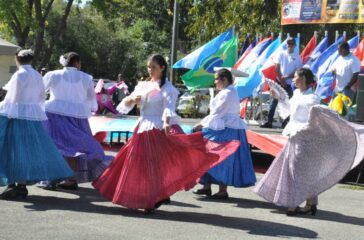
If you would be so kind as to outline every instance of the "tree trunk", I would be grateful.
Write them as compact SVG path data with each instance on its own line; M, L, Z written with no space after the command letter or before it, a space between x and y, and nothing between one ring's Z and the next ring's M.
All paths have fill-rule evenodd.
M44 16L42 13L42 7L41 0L34 0L35 16L38 26L37 26L35 43L34 48L34 53L33 66L36 66L38 62L42 52L44 45L45 25L45 21L46 21L54 0L51 0L47 5L44 10Z
M64 11L64 14L62 18L57 27L56 33L53 36L49 44L47 49L45 51L41 62L38 66L38 70L39 70L45 66L49 61L53 51L54 47L59 40L60 37L66 28L66 23L73 4L73 1L75 0L68 0L67 5Z

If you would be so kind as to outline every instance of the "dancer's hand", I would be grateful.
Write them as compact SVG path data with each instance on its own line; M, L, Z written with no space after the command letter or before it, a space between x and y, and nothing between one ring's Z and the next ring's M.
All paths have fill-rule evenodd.
M163 124L163 128L165 132L165 134L169 135L168 134L170 133L171 127L169 123L165 123Z
M274 90L270 89L270 93L271 95L274 99L278 99L278 98L277 94Z
M135 96L133 97L132 98L133 102L136 104L140 104L141 100L141 96Z
M197 132L202 130L203 126L200 124L196 125L193 127L193 132Z

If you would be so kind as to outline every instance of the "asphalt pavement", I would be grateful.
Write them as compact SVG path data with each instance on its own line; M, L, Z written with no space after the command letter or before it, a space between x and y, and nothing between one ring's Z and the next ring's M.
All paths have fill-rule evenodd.
M147 216L141 211L128 209L113 204L101 197L91 184L81 184L78 191L65 190L51 191L44 190L37 185L29 186L29 198L12 201L0 200L0 240L17 240L80 239L84 240L115 239L209 239L276 239L280 238L297 239L364 239L364 188L349 185L339 184L319 196L319 204L316 216L305 215L292 217L286 217L284 208L278 207L263 200L252 191L252 187L243 189L229 188L230 200L214 200L196 196L190 191L181 191L171 197L172 201L170 205L164 205L153 214ZM257 174L259 180L263 174ZM218 189L214 185L213 192Z
M274 205L263 200L252 191L253 187L240 189L234 188L228 188L230 198L226 200L214 200L196 196L190 191L181 191L171 197L172 201L169 205L163 205L154 214L146 215L141 211L128 209L115 205L101 197L90 183L81 184L78 191L48 191L41 188L37 185L29 186L29 198L12 201L0 200L0 240L39 240L58 239L63 240L78 239L83 240L116 239L164 239L168 240L183 239L277 239L281 238L288 239L364 239L364 188L345 184L338 184L319 196L319 204L316 216L304 215L289 217L285 215L285 209ZM253 159L260 163L260 167L268 166L273 158L260 152L254 152ZM272 133L279 133L279 129L271 129ZM259 180L263 175L258 173L257 176ZM214 185L213 192L218 189ZM112 155L116 152L107 152Z

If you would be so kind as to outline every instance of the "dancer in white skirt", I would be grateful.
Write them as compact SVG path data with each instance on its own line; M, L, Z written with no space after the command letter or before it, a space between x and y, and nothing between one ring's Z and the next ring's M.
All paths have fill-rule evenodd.
M314 94L309 86L313 81L313 75L311 71L307 69L300 69L296 71L294 81L297 89L290 101L290 105L291 119L285 130L290 137L282 152L278 155L255 189L256 193L267 200L277 205L288 207L287 215L305 214L310 213L316 215L318 201L317 197L321 192L325 191L333 186L343 178L347 172L358 164L362 159L364 155L364 151L363 142L364 136L363 132L364 126L350 123L343 119L332 110L318 106L319 98ZM304 208L297 207L306 200L307 200Z

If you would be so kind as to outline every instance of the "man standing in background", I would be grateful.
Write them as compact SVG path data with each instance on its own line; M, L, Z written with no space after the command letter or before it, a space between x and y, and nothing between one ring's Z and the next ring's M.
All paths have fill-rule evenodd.
M335 94L341 92L345 95L349 97L354 102L356 89L354 89L354 85L357 83L360 70L360 63L359 59L350 52L350 45L345 41L340 43L338 48L339 56L337 60L333 65L331 69L336 79L336 83L334 91Z
M294 51L296 44L294 38L288 38L286 42L287 46L287 50L280 52L274 60L276 70L277 74L277 82L284 88L290 98L294 94L291 86L294 74L297 69L302 67L302 61L300 55ZM268 121L259 127L263 128L272 128L273 120L278 101L277 99L273 99L270 108L268 115ZM283 129L287 123L289 119L287 117L282 124Z

